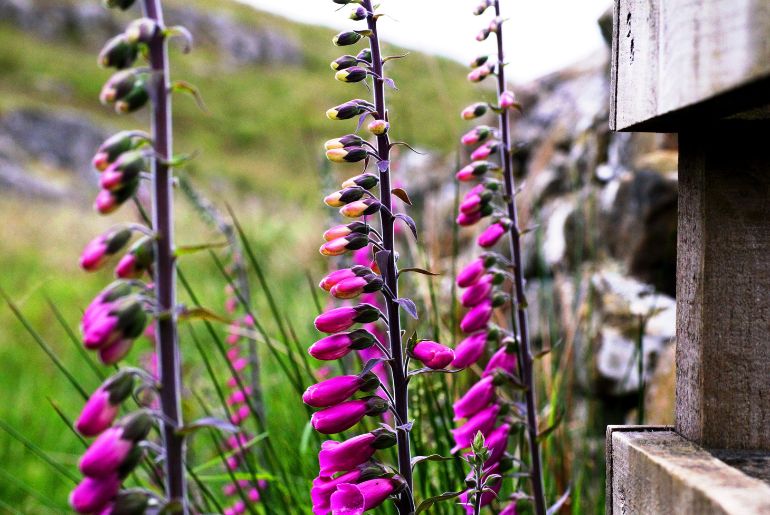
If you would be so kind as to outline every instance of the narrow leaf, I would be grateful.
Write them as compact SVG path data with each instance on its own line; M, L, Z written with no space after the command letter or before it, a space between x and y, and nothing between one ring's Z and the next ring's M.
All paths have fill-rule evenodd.
M417 228L414 220L409 216L405 214L401 213L397 213L394 218L400 219L406 223L413 235L416 241L418 239Z
M189 30L182 26L173 26L165 29L165 35L169 38L182 38L182 52L186 54L190 52L192 48L193 42L193 37Z
M23 445L35 455L49 465L63 476L68 478L75 484L79 483L80 478L68 469L63 466L52 458L43 450L25 437L15 429L2 420L0 420L0 428Z
M404 189L400 188L395 188L391 190L391 193L397 197L405 203L411 206L412 206L412 202L407 193Z
M370 372L374 368L378 365L388 360L384 358L374 358L369 360L368 360L359 374L359 377L363 376Z
M180 321L203 320L214 321L226 324L232 323L232 321L206 308L200 307L191 307L193 308L184 307L179 313L178 317Z
M222 242L217 242L200 244L192 245L185 245L176 247L174 253L176 257L191 254L202 251L217 248L221 248L229 246L230 243L227 240Z
M239 431L238 427L224 420L214 417L205 417L197 420L180 428L176 432L180 435L188 435L204 428L214 428L226 432L235 433Z
M383 64L391 60L400 59L405 57L409 55L409 53L408 52L400 55L387 56L382 59Z
M171 88L170 88L172 92L181 92L186 93L192 96L201 111L205 113L209 112L207 108L197 87L188 82L184 81L176 81L172 83Z
M401 306L413 319L419 319L416 305L411 299L407 298L399 298L394 301Z
M411 377L419 375L434 373L454 374L460 372L461 372L465 369L432 369L428 367L423 368L411 371L406 376Z
M454 492L446 492L442 494L432 497L428 498L424 500L418 505L416 509L415 514L416 515L425 511L432 507L435 503L455 498L461 495L464 491L458 491Z
M409 267L400 270L399 273L400 274L408 272L412 272L430 276L439 276L442 274L429 271L422 268L416 267Z
M398 89L393 79L389 78L385 78L383 81L384 84L392 89L397 91Z
M546 513L548 515L554 515L559 512L559 511L569 498L570 496L570 490L569 486L562 496L550 507L548 509Z
M382 276L385 277L386 272L388 268L388 261L392 251L384 250L379 250L375 255L375 260Z
M562 409L559 413L553 423L549 426L542 430L538 431L537 439L539 443L540 442L544 441L547 437L559 427L564 417L564 412Z
M436 462L451 461L457 458L454 456L445 457L438 454L432 454L425 456L414 456L411 460L411 466L413 470L417 464L428 461Z

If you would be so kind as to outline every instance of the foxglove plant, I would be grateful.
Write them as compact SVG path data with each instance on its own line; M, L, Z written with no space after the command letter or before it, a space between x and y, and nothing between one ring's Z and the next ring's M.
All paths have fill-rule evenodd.
M329 335L311 345L309 353L322 361L340 359L354 350L361 351L367 362L360 374L335 377L309 387L302 399L309 405L318 408L311 421L314 428L325 435L347 431L368 416L380 416L390 412L395 428L383 423L378 429L346 440L324 442L319 455L320 473L313 483L311 494L314 514L343 513L360 514L379 505L389 497L395 497L398 512L405 515L415 511L409 432L413 430L408 407L408 382L410 376L447 367L455 357L452 350L436 342L414 340L404 344L400 316L401 307L416 319L416 308L412 301L398 296L397 253L394 240L394 226L397 219L404 221L416 236L415 222L405 214L396 212L392 202L393 196L409 201L402 189L391 189L390 151L392 146L385 97L385 86L396 87L383 73L384 64L392 58L382 56L377 23L382 14L375 13L371 0L333 0L338 4L355 4L350 19L367 22L367 29L342 32L332 39L336 46L350 46L368 38L369 47L354 55L345 55L330 63L338 81L371 83L373 101L354 99L329 109L326 114L330 120L359 119L359 128L370 118L367 129L374 139L373 144L357 134L348 134L326 142L326 157L334 163L363 163L364 172L343 182L342 189L325 197L327 206L338 208L343 216L360 220L333 227L324 234L325 242L320 251L325 256L340 256L354 251L356 264L333 271L321 281L320 286L335 298L345 300L361 297L367 302L330 308L315 319L315 328ZM374 459L375 451L396 444L398 465L393 470ZM408 367L410 358L422 362L426 368L409 372ZM369 224L370 217L380 217L379 231ZM390 380L378 369L384 362L388 365ZM372 160L376 165L376 174L365 171ZM359 392L373 393L362 398L350 399ZM381 322L385 324L385 332L378 334ZM379 195L371 192L379 184ZM357 323L366 325L350 331Z
M87 245L80 259L81 266L88 271L97 270L126 246L135 231L143 235L120 259L115 269L118 280L103 290L86 309L81 324L84 345L97 353L104 364L115 365L128 354L135 339L143 333L150 315L154 320L157 345L158 378L137 369L123 369L101 386L90 398L76 424L76 429L86 437L97 436L80 461L80 469L86 479L71 493L71 506L80 513L143 513L148 505L160 506L162 500L147 491L119 491L121 481L143 457L145 446L140 443L148 436L154 418L160 421L166 505L187 513L187 500L181 413L181 376L177 332L177 310L175 294L175 262L173 236L171 86L166 39L175 35L190 36L184 28L165 26L160 0L141 0L144 17L131 22L123 32L108 41L99 55L98 64L117 70L103 87L100 96L102 103L114 106L116 113L133 113L149 103L152 109L152 131L122 131L107 139L99 148L93 160L94 167L100 174L100 191L93 205L100 214L110 214L136 195L141 180L148 178L152 185L152 228L137 224L124 224L114 227ZM135 375L144 381L143 387L157 390L160 400L160 415L144 410L133 412L114 424L121 403L132 393ZM106 0L106 6L125 10L132 6L133 0ZM139 56L146 56L150 66L137 66Z
M498 127L479 125L467 132L460 140L465 146L477 146L471 154L472 162L457 172L456 177L459 182L478 182L465 196L459 207L457 222L459 226L471 226L486 218L492 219L489 225L479 236L476 243L483 249L491 249L508 234L511 260L489 250L469 264L457 277L458 286L465 289L461 297L461 304L468 309L460 324L461 331L469 335L457 346L454 367L468 367L480 360L489 343L499 346L488 362L480 380L454 404L455 418L466 421L454 431L456 450L471 446L473 436L479 431L486 439L490 450L480 474L504 474L512 462L504 459L513 423L518 421L506 415L510 404L500 393L510 389L502 386L515 385L523 391L525 408L522 422L528 444L529 466L528 473L535 512L539 515L546 513L538 433L537 408L524 288L521 245L512 162L512 150L509 115L511 110L520 108L513 93L507 89L503 45L503 20L500 15L499 0L483 0L474 12L478 17L493 7L494 17L475 39L482 42L494 33L497 45L496 59L485 56L473 60L468 78L472 82L479 82L490 76L497 77L497 98L495 103L475 103L465 108L460 115L466 120L476 119L491 111L498 115ZM505 305L512 298L514 303L509 331L491 323L494 309ZM477 493L466 507L470 513L478 513L478 509L493 500L494 496ZM512 296L503 292L508 277L513 284ZM502 173L502 182L492 176ZM510 508L515 512L515 499Z

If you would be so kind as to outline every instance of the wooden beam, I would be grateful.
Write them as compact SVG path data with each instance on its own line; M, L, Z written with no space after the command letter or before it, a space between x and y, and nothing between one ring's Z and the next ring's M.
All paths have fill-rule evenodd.
M613 43L610 127L614 130L642 130L660 132L677 132L681 127L705 118L711 119L732 116L744 111L767 114L765 108L770 102L770 3L766 0L616 0Z
M679 208L677 261L677 346L676 429L680 434L707 448L770 450L770 177L768 141L770 122L723 122L680 133Z
M665 427L608 426L607 433L608 495L606 505L606 515L770 515L770 484L752 477L714 457L710 453Z

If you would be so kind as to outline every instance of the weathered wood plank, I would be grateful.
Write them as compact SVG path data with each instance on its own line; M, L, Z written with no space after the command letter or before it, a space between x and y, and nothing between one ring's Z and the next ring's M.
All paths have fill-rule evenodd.
M723 123L680 133L679 208L677 263L677 354L676 429L680 434L708 448L770 450L770 251L770 174L767 140L770 129L769 122Z
M770 101L766 86L770 83L770 3L766 0L616 0L615 13L616 24L613 45L613 77L610 126L614 130L637 130L674 131L698 115L701 104L708 115L726 116L767 105ZM687 116L676 116L687 109Z
M611 515L728 515L759 515L770 514L770 485L751 477L715 458L708 452L672 431L661 428L657 430L620 428L609 426L607 435L608 458L608 488L613 494L607 498L606 514Z

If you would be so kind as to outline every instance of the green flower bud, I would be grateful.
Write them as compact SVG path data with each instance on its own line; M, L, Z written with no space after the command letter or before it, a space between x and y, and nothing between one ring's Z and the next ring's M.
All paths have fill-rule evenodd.
M366 62L370 64L372 63L372 58L371 49L369 48L364 48L357 54L356 58L362 61Z
M348 31L340 33L333 37L332 41L334 45L339 46L347 46L352 45L358 42L362 37L358 32L352 31Z
M488 55L484 55L476 58L470 63L470 67L474 69L483 65L488 61L489 57Z
M349 55L344 55L331 62L330 67L334 70L340 70L355 66L358 64L358 60L355 56Z
M369 111L368 106L360 104L355 101L350 101L327 110L326 115L330 120L342 120L349 119Z
M357 66L353 66L341 70L336 73L335 76L336 79L342 82L346 82L353 83L363 81L367 76L367 71L363 68Z
M136 45L131 44L126 40L125 36L121 34L110 39L105 45L101 51L98 58L98 64L103 67L112 67L118 69L124 69L132 66L136 59L138 54L138 50Z
M140 490L126 490L118 493L114 500L110 513L112 515L145 515L149 503L149 497L147 493Z
M146 83L143 79L136 82L133 89L126 95L118 100L115 104L115 110L119 115L136 111L142 108L149 100L149 94L146 88Z
M368 12L363 6L359 6L350 13L350 19L355 21L359 21L363 20L367 18Z

